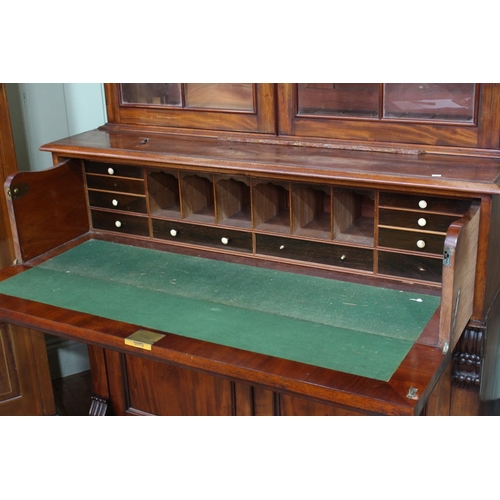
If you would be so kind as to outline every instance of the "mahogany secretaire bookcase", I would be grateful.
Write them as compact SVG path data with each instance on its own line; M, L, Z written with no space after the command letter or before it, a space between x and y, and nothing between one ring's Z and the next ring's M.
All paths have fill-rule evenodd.
M16 251L16 264L0 272L0 317L3 322L85 342L89 347L93 386L90 414L141 415L477 415L499 397L500 277L500 84L146 84L105 84L109 122L98 129L42 146L54 155L54 167L45 171L13 174L6 180L5 190Z

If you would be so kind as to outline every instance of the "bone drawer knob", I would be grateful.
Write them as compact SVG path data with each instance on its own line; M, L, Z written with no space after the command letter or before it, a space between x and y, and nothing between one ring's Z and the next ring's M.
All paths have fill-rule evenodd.
M420 208L424 209L427 208L427 204L426 200L420 200L418 204Z
M115 226L118 228L120 228L122 225L121 221L116 220L118 221L115 222Z
M170 234L172 237L176 237L177 235L177 230L173 229L170 230Z
M426 244L424 240L418 240L416 244L417 244L417 247L421 249L425 248Z
M283 250L285 247L285 245L280 245L279 250Z
M227 245L229 243L229 239L226 237L222 237L221 240L222 244Z
M109 175L113 175L114 173L114 169L110 167L109 169L108 167L108 173Z
M112 205L116 207L116 205L117 207L119 203L117 199L113 199L112 201Z
M418 221L418 225L422 227L426 226L427 222L425 218L419 218Z

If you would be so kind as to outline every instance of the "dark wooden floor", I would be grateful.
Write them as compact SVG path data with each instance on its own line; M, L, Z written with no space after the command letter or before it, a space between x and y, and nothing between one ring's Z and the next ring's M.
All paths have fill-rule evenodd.
M57 414L63 416L87 416L89 413L92 393L91 388L91 380L90 371L80 373L52 381L56 406Z

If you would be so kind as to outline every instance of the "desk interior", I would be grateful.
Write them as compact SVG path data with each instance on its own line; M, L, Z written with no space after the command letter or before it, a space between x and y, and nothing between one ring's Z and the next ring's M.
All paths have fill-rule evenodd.
M137 325L142 328L162 331L383 381L389 380L439 306L440 297L273 270L96 240L90 240L37 266L0 283L0 293Z

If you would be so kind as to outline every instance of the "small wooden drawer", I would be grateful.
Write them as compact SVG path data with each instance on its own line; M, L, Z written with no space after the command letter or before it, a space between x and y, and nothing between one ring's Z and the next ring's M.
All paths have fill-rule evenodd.
M394 248L418 252L442 255L443 251L445 235L423 233L412 231L408 231L393 229L379 228L379 234L378 247Z
M139 167L127 165L113 164L96 162L86 161L85 164L85 172L110 176L137 178L143 179L143 169Z
M92 220L93 229L98 229L141 236L149 236L149 226L147 217L134 216L121 213L107 212L95 210L91 210Z
M454 215L463 215L470 206L471 200L444 198L435 197L424 195L410 195L402 193L380 193L379 207L390 207L415 210L419 210Z
M146 197L128 195L120 193L113 193L88 190L89 202L90 206L138 213L147 213Z
M373 271L373 250L354 247L343 246L327 243L314 242L290 238L257 234L256 236L257 254L267 255L289 259L313 262L333 266L347 268L353 268L366 271Z
M145 194L145 185L143 179L130 179L110 177L95 175L87 175L87 187L90 189L125 193L132 194Z
M433 214L429 214L417 212L386 209L379 209L379 226L389 226L446 233L452 223L457 220L458 216L450 216Z
M252 234L249 232L229 230L201 225L190 224L165 220L153 219L153 237L165 240L182 243L198 245L227 250L252 253L253 249L252 238Z
M378 251L378 273L393 276L405 278L440 283L442 278L442 259L388 252Z

